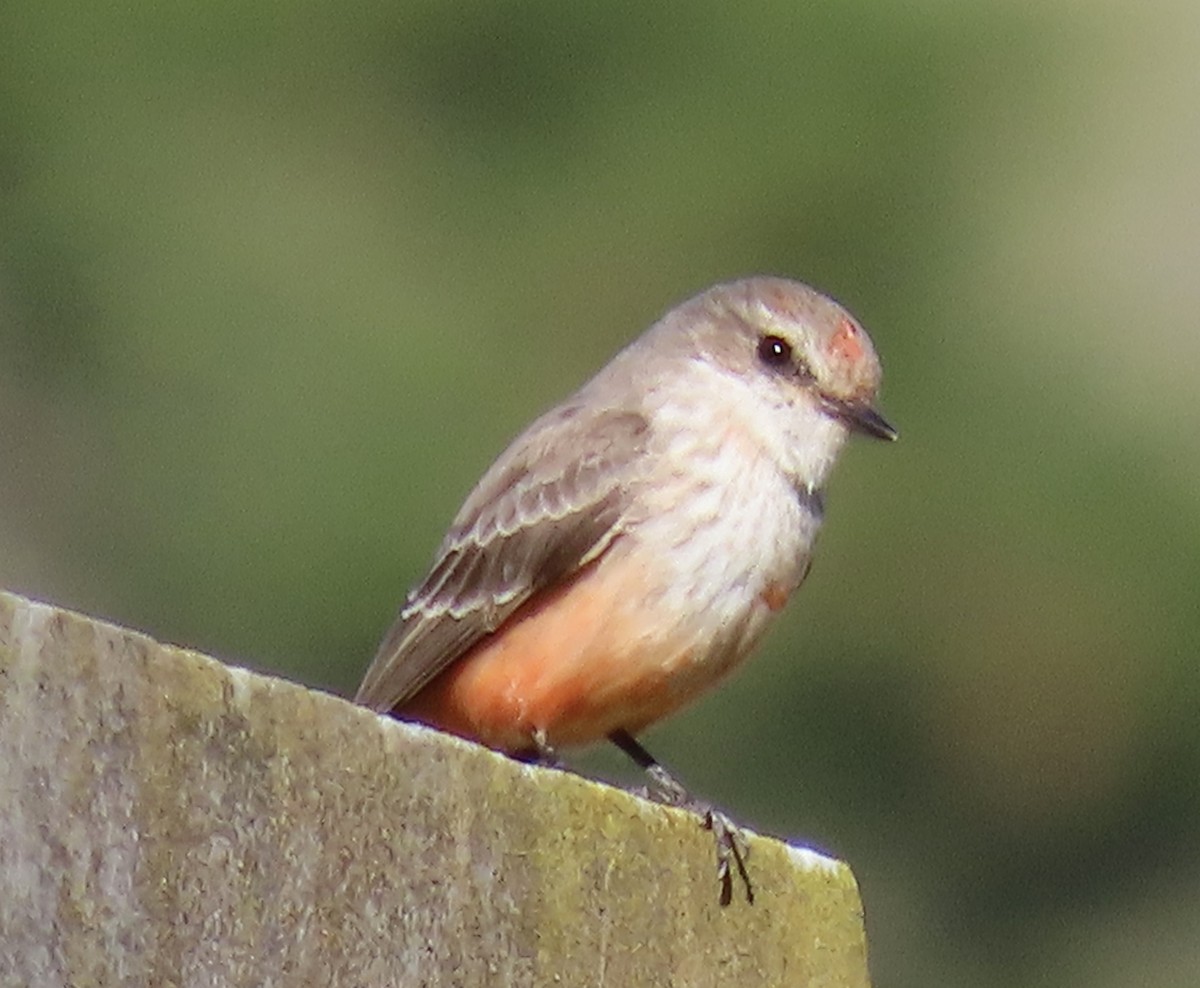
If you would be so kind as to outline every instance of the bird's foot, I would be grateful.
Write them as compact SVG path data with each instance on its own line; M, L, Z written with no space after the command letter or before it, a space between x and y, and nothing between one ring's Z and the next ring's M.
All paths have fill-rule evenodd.
M666 768L659 763L630 735L624 732L615 732L610 738L646 771L649 784L644 791L647 797L662 804L688 810L699 816L703 827L713 834L716 847L717 874L720 885L719 903L724 907L732 902L735 870L744 888L747 902L754 903L754 890L746 865L750 852L750 846L745 834L729 816L709 803L695 798Z
M703 809L697 807L696 811L700 813L704 827L712 832L716 846L718 880L721 887L719 901L722 906L728 906L732 900L734 879L732 872L735 868L744 888L747 902L753 905L754 891L746 865L750 852L750 846L745 834L725 813L709 805Z
M557 751L549 742L545 731L540 728L533 732L530 738L531 745L529 749L515 754L518 760L528 763L561 770L569 770L567 765L558 756Z

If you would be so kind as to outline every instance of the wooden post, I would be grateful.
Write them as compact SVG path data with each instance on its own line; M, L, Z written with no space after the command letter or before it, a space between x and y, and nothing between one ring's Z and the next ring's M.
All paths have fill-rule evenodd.
M847 866L769 839L752 839L757 902L718 907L711 839L693 816L566 773L526 766L435 732L383 719L339 699L154 642L145 636L15 596L0 593L0 983L37 985L452 986L867 986L861 904Z

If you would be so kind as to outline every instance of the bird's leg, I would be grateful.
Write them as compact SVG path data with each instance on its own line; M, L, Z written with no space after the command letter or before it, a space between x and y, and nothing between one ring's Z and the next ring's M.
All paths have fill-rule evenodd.
M609 735L610 740L629 756L646 774L649 780L647 794L657 802L690 810L700 816L704 827L713 833L716 845L718 879L721 885L720 904L724 907L731 902L733 890L733 866L745 887L747 902L754 903L753 887L746 866L750 848L745 836L737 825L724 813L708 803L697 799L626 730L616 730Z

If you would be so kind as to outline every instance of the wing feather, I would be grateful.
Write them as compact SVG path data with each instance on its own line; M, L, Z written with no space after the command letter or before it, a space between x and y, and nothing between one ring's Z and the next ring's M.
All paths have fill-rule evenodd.
M640 472L649 425L637 412L613 410L590 416L576 404L564 404L539 419L505 451L470 494L442 544L430 574L411 593L380 646L357 693L356 701L384 712L405 702L482 638L497 629L522 603L541 590L556 584L603 553L622 530L630 481Z

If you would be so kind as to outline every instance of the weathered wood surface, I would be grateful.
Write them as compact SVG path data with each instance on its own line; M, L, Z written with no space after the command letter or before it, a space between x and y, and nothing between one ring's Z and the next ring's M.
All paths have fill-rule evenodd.
M565 773L529 767L433 732L389 721L333 697L235 668L69 612L0 593L0 984L25 985L615 986L868 985L861 905L848 867L766 838L752 840L757 903L718 907L710 838L692 817Z

